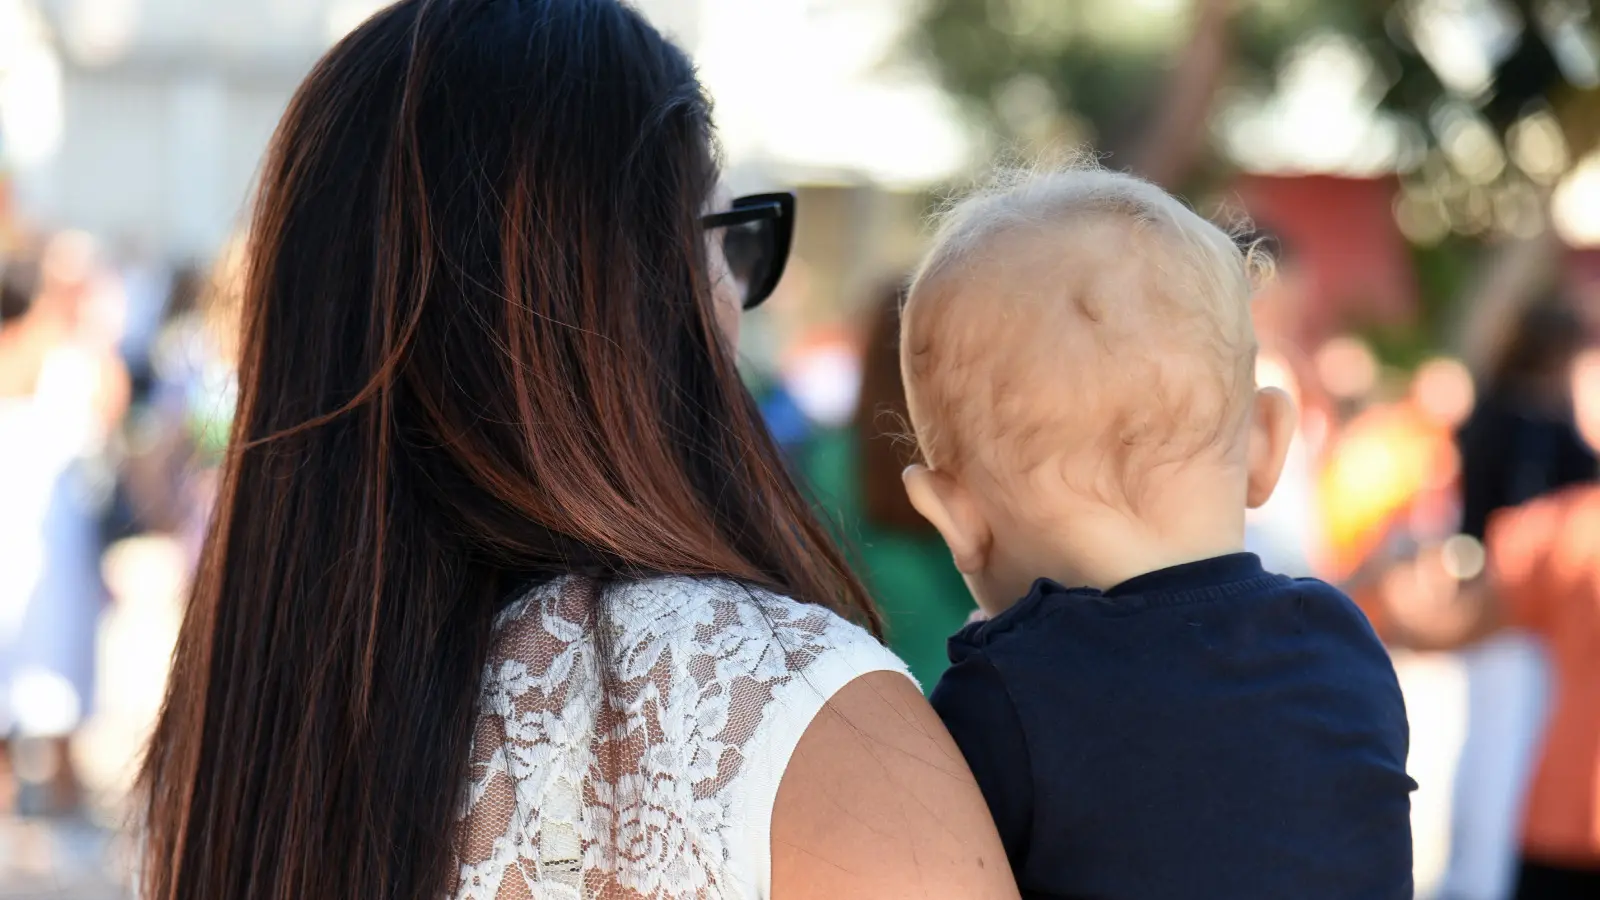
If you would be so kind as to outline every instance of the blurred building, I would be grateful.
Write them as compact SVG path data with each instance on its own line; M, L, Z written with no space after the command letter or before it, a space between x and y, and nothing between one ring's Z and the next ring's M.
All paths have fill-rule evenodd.
M329 39L363 11L347 0L0 0L0 4L31 10L51 60L11 73L8 100L27 109L7 115L5 137L18 208L41 225L84 227L113 240L133 240L172 255L205 255L219 246L240 219L248 187L272 131L292 91Z
M130 240L169 257L207 256L241 223L250 185L273 129L295 87L328 44L382 5L381 0L0 0L0 172L10 169L15 210L43 227L68 226L91 230L114 242ZM967 133L948 100L918 68L896 62L896 46L913 10L912 0L638 0L635 5L694 54L715 106L730 186L736 193L779 185L807 185L797 253L808 308L860 292L913 254L922 208L918 191L959 171L968 159Z
M1232 188L1258 225L1275 235L1281 251L1304 271L1300 284L1306 296L1298 297L1281 336L1305 348L1316 348L1350 321L1391 325L1405 322L1413 313L1418 291L1408 247L1392 212L1400 186L1395 176L1361 176L1330 174L1245 174L1238 178Z
M855 305L877 290L885 276L909 265L920 250L928 187L944 183L966 170L975 156L969 128L924 68L906 60L898 48L917 8L916 0L645 0L640 5L693 50L705 85L715 101L719 136L730 164L727 179L735 193L787 184L803 186L795 251L798 276L785 280L789 297L778 300L808 322L790 323L794 328L853 315Z

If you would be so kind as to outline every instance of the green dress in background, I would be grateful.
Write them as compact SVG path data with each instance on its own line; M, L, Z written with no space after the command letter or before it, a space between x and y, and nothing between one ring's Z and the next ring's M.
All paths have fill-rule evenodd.
M890 648L905 661L925 692L931 691L948 664L946 640L963 626L975 607L971 596L944 543L932 532L925 535L879 528L864 521L859 485L857 441L853 429L817 432L808 442L801 454L802 475L809 481L827 523L844 546L885 619Z

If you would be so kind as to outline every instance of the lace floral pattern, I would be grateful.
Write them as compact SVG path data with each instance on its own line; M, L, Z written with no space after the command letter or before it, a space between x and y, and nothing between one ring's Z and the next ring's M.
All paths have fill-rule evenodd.
M463 900L588 900L592 898L738 898L749 894L734 838L741 824L741 784L751 775L746 764L751 743L776 714L780 692L831 648L872 639L826 610L722 581L671 579L608 587L602 605L595 584L572 577L545 586L508 608L497 625L496 644L484 678L457 850L459 866L454 896Z

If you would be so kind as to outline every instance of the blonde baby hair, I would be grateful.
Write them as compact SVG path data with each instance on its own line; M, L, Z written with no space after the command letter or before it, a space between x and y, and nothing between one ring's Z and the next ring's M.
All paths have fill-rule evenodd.
M1147 181L1082 160L1065 169L1004 171L942 213L930 250L915 275L903 313L901 359L911 421L922 455L935 470L980 465L994 477L1028 474L1045 464L1089 451L1098 459L1086 489L1135 505L1145 477L1152 469L1236 445L1253 392L1256 343L1248 306L1254 283L1270 264L1174 197Z

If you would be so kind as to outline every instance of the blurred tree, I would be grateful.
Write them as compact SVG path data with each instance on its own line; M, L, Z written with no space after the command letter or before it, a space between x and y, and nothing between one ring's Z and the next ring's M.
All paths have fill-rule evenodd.
M1483 206L1458 196L1453 180L1489 187L1503 173L1505 160L1537 170L1511 172L1512 180L1547 186L1553 179L1550 154L1520 147L1549 135L1528 132L1529 116L1552 116L1564 142L1558 169L1600 143L1600 59L1592 25L1596 0L924 0L911 46L989 130L1006 142L1030 146L1085 143L1166 185L1183 183L1208 162L1227 162L1207 125L1230 100L1265 97L1281 87L1289 60L1310 43L1335 37L1364 55L1380 88L1378 108L1399 120L1420 145L1401 166L1437 190L1442 204ZM1497 146L1482 146L1486 130Z
M1394 363L1414 359L1442 336L1463 305L1464 274L1481 255L1479 238L1549 239L1553 190L1578 162L1600 145L1600 42L1594 33L1600 0L924 0L910 46L995 139L1026 152L1060 146L1091 146L1115 167L1131 169L1172 189L1191 191L1250 159L1261 133L1239 128L1241 120L1284 129L1291 92L1307 94L1290 129L1332 116L1328 64L1357 82L1351 108L1384 126L1388 148L1378 155L1359 131L1349 143L1369 172L1398 171L1403 187L1395 208L1400 228L1417 248L1422 294L1420 327L1411 334L1382 334L1379 344ZM1508 308L1537 289L1512 288L1471 304ZM1291 168L1314 171L1328 164L1326 152L1311 160L1274 160ZM1304 64L1328 47L1321 70ZM1485 320L1509 314L1474 311Z

